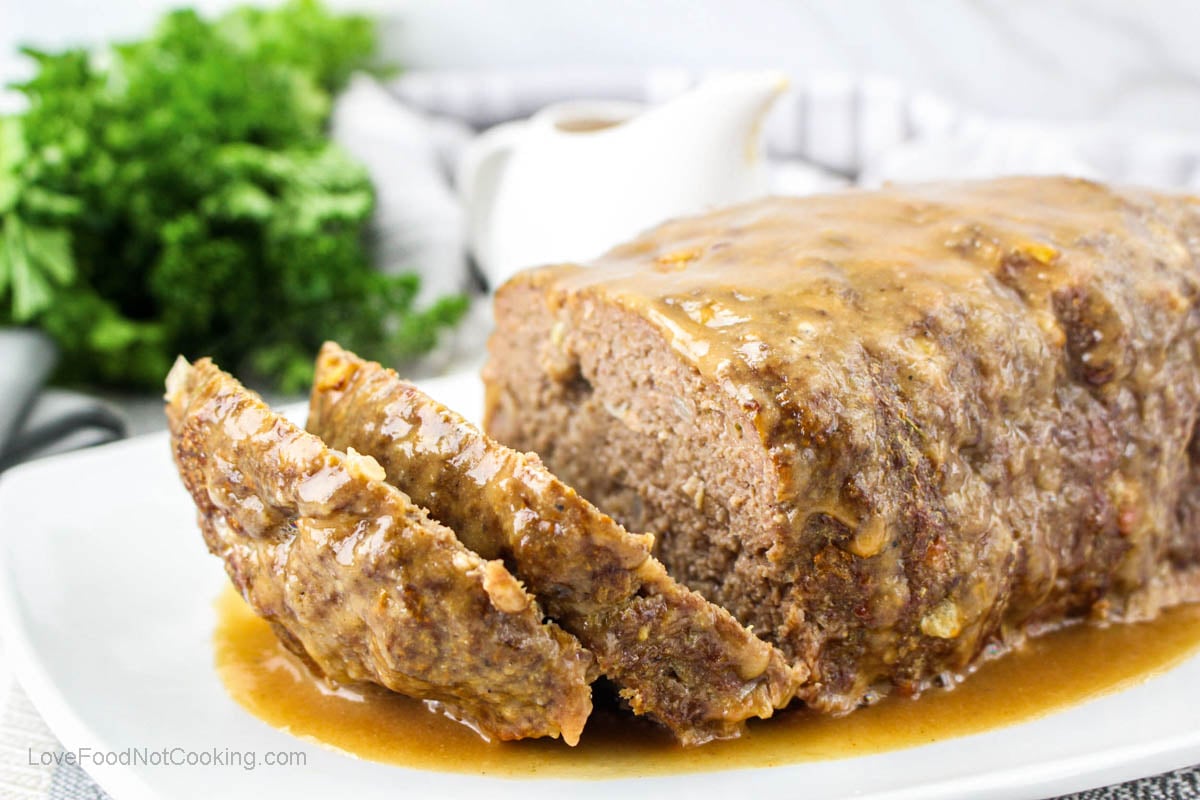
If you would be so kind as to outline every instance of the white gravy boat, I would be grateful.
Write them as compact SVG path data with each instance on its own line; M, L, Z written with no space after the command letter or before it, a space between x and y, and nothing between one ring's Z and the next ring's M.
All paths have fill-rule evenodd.
M787 83L781 72L729 73L710 79L667 103L651 108L624 102L568 102L548 106L529 119L495 126L470 144L459 165L457 181L467 212L467 230L470 248L493 287L523 268L550 263L587 260L663 220L759 196L767 190L759 143L762 119Z

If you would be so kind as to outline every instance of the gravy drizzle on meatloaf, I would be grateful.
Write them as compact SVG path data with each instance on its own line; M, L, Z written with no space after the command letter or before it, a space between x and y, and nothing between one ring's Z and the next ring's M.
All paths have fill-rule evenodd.
M631 529L655 533L656 553L672 574L725 608L813 672L802 696L815 708L843 712L894 687L914 694L942 673L961 673L1031 633L1079 619L1140 619L1171 603L1200 598L1200 451L1196 430L1200 381L1200 206L1195 199L1126 191L1066 178L1014 178L756 202L661 225L584 268L566 265L522 273L499 290L488 365L486 429L508 446L537 452L556 475Z
M180 359L168 379L167 411L174 457L185 485L196 504L200 526L209 550L223 559L231 581L255 611L269 621L282 643L329 679L338 682L369 681L430 702L489 737L508 739L558 735L575 745L590 712L594 661L575 639L545 619L537 603L499 561L484 561L383 478L383 471L370 457L335 451L273 412L256 396L204 358L193 366Z
M504 558L545 606L548 613L595 654L602 672L611 679L634 711L663 722L686 746L738 735L748 717L768 717L791 700L807 669L790 667L781 653L749 632L725 611L675 582L651 554L649 537L631 534L550 474L535 455L517 452L494 442L469 422L378 364L366 362L329 342L318 359L308 422L309 430L335 448L352 448L374 457L385 468L388 479L455 532L462 541L486 558Z

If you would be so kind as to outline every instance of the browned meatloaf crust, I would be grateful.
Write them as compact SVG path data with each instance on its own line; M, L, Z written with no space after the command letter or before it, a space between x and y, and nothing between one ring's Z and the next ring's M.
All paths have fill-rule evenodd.
M486 558L504 558L561 625L595 653L601 669L615 684L634 711L665 723L685 745L738 735L747 717L767 717L788 702L807 671L790 669L781 653L746 630L724 610L676 583L650 554L650 538L629 533L550 474L535 455L516 452L494 442L467 421L378 364L366 362L329 343L319 356L308 422L309 430L335 448L352 448L377 458L390 480L457 533L463 542Z
M571 636L543 620L541 609L499 561L486 561L462 545L448 529L431 520L401 492L383 481L383 470L367 456L337 453L268 409L261 401L205 358L192 367L181 359L168 379L168 412L173 451L183 481L197 505L199 522L210 551L222 558L232 581L255 611L267 619L284 643L334 681L370 681L434 703L487 736L503 739L558 735L575 744L591 709L592 658Z
M655 533L656 553L672 573L813 670L805 698L816 708L842 712L893 687L912 694L942 673L957 673L1036 631L1078 619L1119 620L1153 615L1162 605L1200 597L1200 451L1196 431L1200 383L1200 201L1059 178L1016 178L793 199L770 199L662 225L585 267L559 266L521 274L499 290L488 365L486 430L508 446L537 452L553 472L630 529Z

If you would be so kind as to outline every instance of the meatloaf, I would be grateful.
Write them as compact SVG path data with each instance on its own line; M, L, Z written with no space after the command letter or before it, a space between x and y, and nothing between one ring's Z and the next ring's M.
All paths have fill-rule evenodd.
M517 452L494 442L469 422L375 362L366 362L329 342L318 359L307 428L332 447L359 451L375 458L386 471L387 479L456 533L462 542L486 558L503 558L527 584L553 618L595 654L600 667L632 709L666 724L685 746L737 735L748 717L767 717L789 702L807 670L789 667L784 655L746 630L725 611L674 581L651 554L649 537L630 534L547 471L536 455Z
M1200 375L1200 201L1064 178L1011 178L791 199L769 199L663 224L586 266L560 265L523 273L498 290L486 377L486 430L510 447L537 452L554 473L631 530L654 533L656 555L672 573L812 671L802 696L814 708L841 713L894 689L911 695L1045 629L1076 621L1139 619L1179 601L1200 599L1200 449L1196 429Z
M174 456L184 483L196 503L200 526L209 549L224 560L229 577L250 605L269 622L282 642L333 682L371 681L424 700L489 737L504 739L559 735L574 745L591 710L590 681L595 677L593 657L572 637L544 619L542 609L500 562L483 560L383 479L382 467L365 455L337 452L269 410L262 401L204 358L193 366L180 359L168 378L167 410Z

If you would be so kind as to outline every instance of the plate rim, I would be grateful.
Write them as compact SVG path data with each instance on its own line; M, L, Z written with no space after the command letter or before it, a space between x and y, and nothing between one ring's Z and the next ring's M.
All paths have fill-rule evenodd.
M89 746L102 750L108 745L88 722L75 713L65 694L51 679L18 610L20 599L12 576L14 569L9 557L8 532L0 525L0 573L4 578L0 583L0 641L7 664L18 688L23 690L45 724L65 750L77 750ZM120 449L137 446L163 434L147 433L103 445L57 454L12 467L0 475L0 516L5 508L6 497L15 481L26 479L28 473L53 470L58 463L102 450ZM94 765L80 766L113 800L158 800L157 796L135 771L122 766Z

